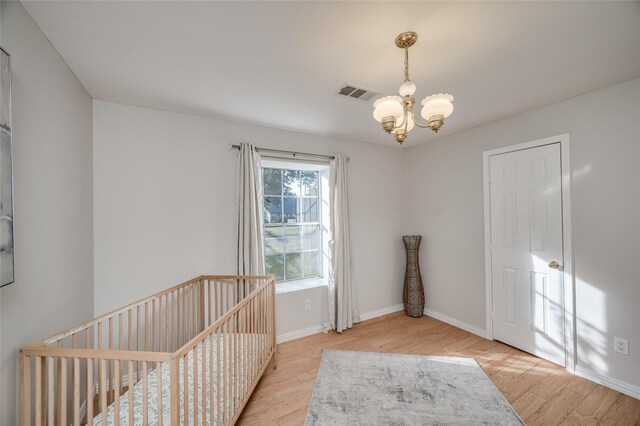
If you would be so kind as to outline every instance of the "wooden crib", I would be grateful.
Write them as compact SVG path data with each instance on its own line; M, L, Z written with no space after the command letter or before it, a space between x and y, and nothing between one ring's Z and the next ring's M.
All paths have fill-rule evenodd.
M148 425L227 425L235 423L269 362L276 363L275 308L275 282L271 276L200 276L22 349L20 353L20 420L22 425Z

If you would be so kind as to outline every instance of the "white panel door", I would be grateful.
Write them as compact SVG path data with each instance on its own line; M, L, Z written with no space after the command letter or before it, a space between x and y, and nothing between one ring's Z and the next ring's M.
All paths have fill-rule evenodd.
M493 308L493 330L495 339L565 366L563 278L561 270L563 265L561 160L560 143L490 156L490 179L491 255Z

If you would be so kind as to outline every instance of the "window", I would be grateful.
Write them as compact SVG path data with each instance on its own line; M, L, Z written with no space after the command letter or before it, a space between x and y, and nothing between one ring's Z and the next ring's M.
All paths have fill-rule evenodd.
M264 167L263 172L264 202L265 265L267 274L275 276L277 281L285 281L322 276L322 235L320 227L320 180L318 171L298 170Z

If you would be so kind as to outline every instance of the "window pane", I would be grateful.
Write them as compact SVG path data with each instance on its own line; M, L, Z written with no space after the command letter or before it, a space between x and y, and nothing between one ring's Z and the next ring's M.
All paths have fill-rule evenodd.
M284 260L283 255L266 255L265 258L265 266L267 275L274 275L276 280L281 281L284 279Z
M304 196L318 196L318 172L303 171L301 174L301 178Z
M302 198L302 222L318 222L318 198Z
M265 255L271 254L284 253L284 238L265 238Z
M314 252L304 252L304 276L308 277L313 276L320 276L319 256L319 252L318 251Z
M298 198L292 197L284 197L284 223L296 223L299 221L298 202Z
M300 185L300 172L295 170L283 170L283 187L284 195L297 196L301 196Z
M286 273L286 279L288 280L300 278L302 277L301 253L289 253L285 255Z
M317 225L308 225L303 227L303 250L313 250L319 248L319 230Z
M284 231L285 229L285 250L288 252L300 251L302 248L302 244L300 232L300 226L285 226Z
M282 223L282 197L264 197L264 204L265 208L264 215L264 219L265 223Z
M282 195L282 177L280 169L276 169L265 168L263 171L263 175L264 195Z
M265 226L265 238L282 238L284 235L284 228L281 226Z

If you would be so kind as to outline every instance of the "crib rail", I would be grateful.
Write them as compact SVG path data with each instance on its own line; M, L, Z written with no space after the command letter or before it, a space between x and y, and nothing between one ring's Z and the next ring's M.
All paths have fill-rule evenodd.
M133 387L142 387L143 415L142 424L149 424L148 411L153 409L159 415L153 424L234 424L268 363L275 356L275 283L272 277L250 276L200 276L114 311L25 348L20 353L20 413L22 425L69 425L93 424L94 415L100 414L103 426L107 424L107 408L113 406L113 424L119 425L121 395L127 394L127 407L133 407ZM155 395L149 398L151 374L155 375ZM170 419L163 418L164 405L170 402ZM129 424L134 424L133 410L129 410ZM170 386L163 388L162 384L168 375ZM151 400L155 401L153 408L148 405Z

